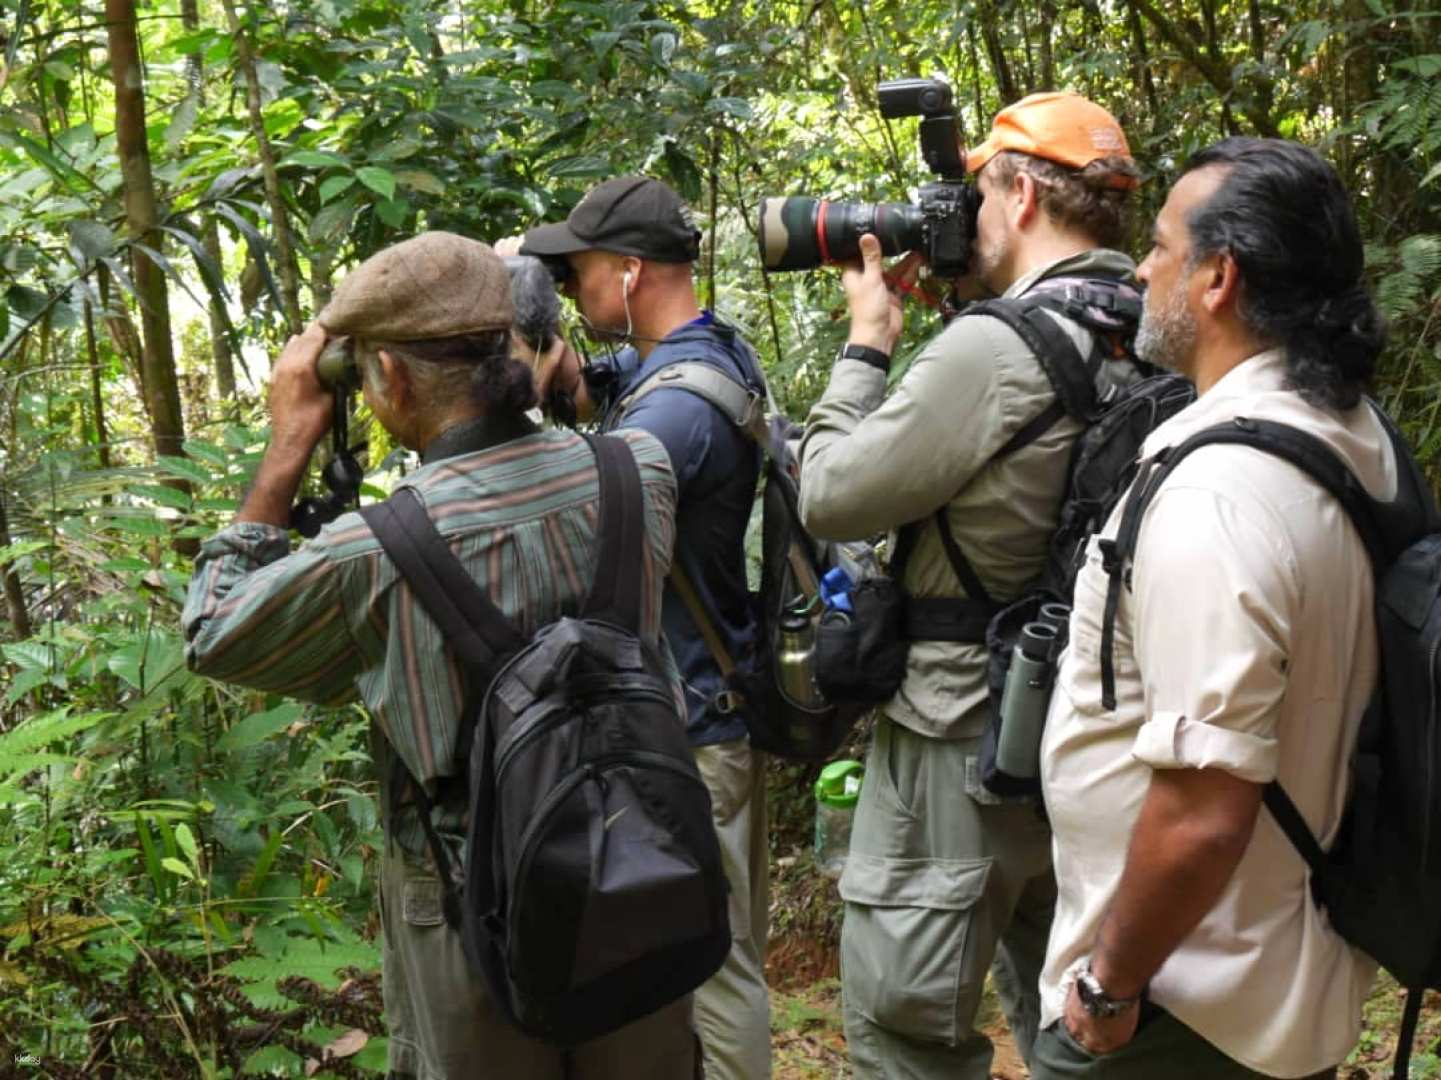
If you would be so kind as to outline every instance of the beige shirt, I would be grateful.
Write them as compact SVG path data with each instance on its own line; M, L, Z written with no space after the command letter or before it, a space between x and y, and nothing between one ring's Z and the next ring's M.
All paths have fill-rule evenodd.
M1042 979L1042 1025L1059 1019L1076 970L1088 955L1122 871L1130 836L1154 769L1219 768L1258 784L1278 777L1325 848L1334 840L1349 784L1349 755L1377 675L1372 571L1362 542L1339 503L1295 467L1260 450L1226 444L1199 449L1177 466L1146 514L1137 541L1132 591L1122 591L1115 628L1116 711L1102 708L1099 650L1107 580L1093 539L1076 586L1069 647L1062 660L1042 748L1043 788L1053 827L1059 898ZM1269 1076L1300 1077L1338 1064L1354 1044L1375 964L1335 934L1309 894L1307 867L1264 808L1246 852L1217 903L1163 965L1150 985L1151 998L1228 1055ZM1362 405L1344 414L1312 407L1285 387L1285 357L1274 351L1256 355L1230 371L1203 398L1152 433L1142 449L1143 460L1205 427L1241 416L1285 421L1320 437L1342 457L1374 498L1394 498L1397 466L1386 435L1371 409ZM1102 534L1113 537L1121 515L1119 507Z
M830 540L862 539L929 516L946 505L952 532L986 589L999 601L1013 597L1040 572L1057 522L1071 448L1082 427L1066 416L1026 448L997 461L993 456L1015 432L1051 404L1055 394L1039 362L1014 331L994 317L958 317L917 356L888 397L884 373L857 359L837 362L826 391L810 413L801 449L800 512L808 531ZM961 738L980 734L989 710L985 646L918 640L910 649L905 683L883 711L897 723L930 737ZM962 597L966 594L948 563L938 529L931 522L921 529L902 584L913 597ZM1128 275L1135 265L1121 253L1100 248L1044 266L1016 281L1004 296L1021 296L1045 277L1094 271ZM1101 392L1136 377L1132 364L1105 363L1096 383ZM1085 358L1091 351L1091 334L1076 323L1057 317Z

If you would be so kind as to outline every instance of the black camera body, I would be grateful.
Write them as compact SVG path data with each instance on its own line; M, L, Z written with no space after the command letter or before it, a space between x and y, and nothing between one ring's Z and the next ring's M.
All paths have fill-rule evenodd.
M859 238L869 231L879 238L884 255L921 250L935 275L950 278L965 274L969 266L981 198L974 185L966 180L965 156L948 84L939 79L912 78L882 82L877 91L882 117L922 116L919 139L924 160L938 179L921 186L917 204L833 202L804 196L761 199L758 236L763 265L773 271L812 269L826 263L852 258L859 252Z

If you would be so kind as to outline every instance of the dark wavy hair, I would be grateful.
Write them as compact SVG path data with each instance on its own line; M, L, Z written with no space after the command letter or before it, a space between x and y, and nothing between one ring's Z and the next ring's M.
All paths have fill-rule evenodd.
M1183 173L1214 166L1226 171L1209 201L1192 211L1188 222L1192 260L1227 250L1239 268L1242 283L1237 313L1246 327L1260 339L1285 347L1290 387L1313 404L1345 410L1357 405L1372 375L1385 340L1385 325L1363 281L1364 257L1362 241L1350 199L1335 170L1311 149L1285 140L1235 137L1218 142L1189 159Z

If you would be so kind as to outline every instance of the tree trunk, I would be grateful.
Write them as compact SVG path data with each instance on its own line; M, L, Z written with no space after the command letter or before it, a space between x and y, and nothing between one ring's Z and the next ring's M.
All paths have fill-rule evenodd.
M106 0L109 54L116 93L116 137L124 184L126 218L130 238L158 249L161 242L155 228L157 209L146 136L143 76L139 61L133 0ZM131 249L132 275L141 312L143 393L157 454L181 455L184 432L171 335L167 285L162 269L139 249Z
M1134 5L1126 4L1126 10L1135 56L1133 67L1133 78L1137 84L1143 87L1150 114L1153 132L1161 116L1160 108L1151 66L1144 25Z
M233 400L235 396L235 378L233 358L228 331L228 320L221 300L212 293L208 305L208 318L217 397L223 400ZM204 104L204 67L202 54L198 50L186 57L186 72L190 98L194 99L197 109ZM201 225L200 241L206 254L218 269L223 265L218 226L213 217L207 217ZM181 0L180 6L183 25L187 31L194 32L200 29L198 0Z
M239 20L233 0L222 0L241 68L246 81L248 109L253 133L256 138L267 201L271 212L285 318L291 334L300 334L304 329L299 301L299 280L287 210L282 197L274 153L264 126L262 111L260 86L250 42Z
M13 563L5 565L3 572L3 589L5 597L8 617L17 640L23 640L29 638L33 632L20 580ZM9 528L5 492L0 489L0 547L7 546L13 542Z
M1056 84L1052 30L1057 21L1057 10L1055 0L1041 0L1040 5L1039 48L1041 71L1040 75L1041 83L1038 89L1045 91L1052 91L1056 89Z
M104 407L104 398L96 337L92 304L87 298L84 303L84 325L91 380L91 386L99 466L108 470L112 463Z
M1127 0L1128 4L1156 28L1161 37L1168 43L1210 83L1225 103L1237 90L1230 66L1200 48L1183 27L1177 25L1150 0ZM1273 118L1258 102L1244 93L1237 95L1240 109L1259 134L1267 137L1280 138L1280 133Z

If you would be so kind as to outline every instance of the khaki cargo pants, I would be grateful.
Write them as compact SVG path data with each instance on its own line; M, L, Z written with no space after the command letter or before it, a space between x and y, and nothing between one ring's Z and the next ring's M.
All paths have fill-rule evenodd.
M840 890L845 906L841 951L845 1028L855 1076L867 1080L988 1080L992 1056L991 1041L973 1027L989 968L1018 1049L1028 1058L1039 1020L1038 983L1055 902L1049 829L1030 802L997 803L980 788L977 761L980 739L936 740L882 719L876 724Z
M770 1017L764 960L768 931L769 875L767 821L763 755L752 751L746 739L694 748L697 765L711 795L713 816L720 845L723 867L730 885L729 916L733 942L723 967L694 993L695 1022L703 1047L706 1080L767 1080L770 1076Z
M602 1038L562 1051L520 1033L499 1014L482 981L468 970L459 933L444 922L440 881L430 871L390 842L381 864L380 904L383 935L383 995L390 1036L389 1065L391 1080L694 1080L698 1063L689 996Z

